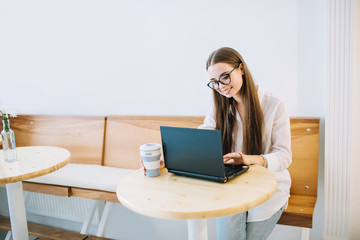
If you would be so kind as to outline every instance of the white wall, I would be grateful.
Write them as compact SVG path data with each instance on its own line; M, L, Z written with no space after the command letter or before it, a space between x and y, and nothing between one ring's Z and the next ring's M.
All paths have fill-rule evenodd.
M207 112L211 99L211 91L205 86L208 80L205 69L205 62L211 51L223 46L233 47L242 54L260 87L287 101L291 116L311 116L324 117L325 107L325 0L311 1L291 0L219 1L191 0L175 1L155 0L151 1L77 0L48 1L44 0L21 0L9 1L1 0L0 6L0 104L14 109L20 114L68 114L91 115L127 114L144 115L203 115ZM107 231L110 237L130 236L132 230L137 229L130 224L140 222L143 227L147 218L136 216L120 206L115 208ZM170 231L182 240L185 223L155 219L146 223L153 225L153 236L166 238L166 233ZM320 158L319 173L319 198L315 215L316 222L311 233L311 239L319 239L322 235L323 202L321 194L323 165ZM288 239L289 234L295 239L299 239L299 229L277 225L270 239ZM117 223L129 220L128 226L119 233ZM66 228L74 227L69 223L63 223ZM47 220L37 218L41 223ZM163 234L164 229L170 229Z
M21 113L72 114L150 114L173 115L204 115L209 107L210 92L206 85L205 61L212 50L222 46L230 46L241 52L246 59L257 81L261 86L286 100L292 113L297 114L297 2L284 0L268 1L241 1L231 0L220 3L216 1L177 1L170 3L164 0L144 1L100 1L96 0L56 1L37 0L33 1L1 1L0 24L1 35L0 42L0 72L1 86L13 91L1 91L1 103L11 106ZM285 91L278 87L283 86Z

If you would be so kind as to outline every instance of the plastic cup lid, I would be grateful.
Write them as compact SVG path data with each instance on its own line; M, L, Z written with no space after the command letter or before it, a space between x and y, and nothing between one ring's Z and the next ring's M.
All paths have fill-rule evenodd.
M159 150L161 147L161 145L157 143L146 143L148 144L144 144L140 146L140 150L143 151L150 151Z

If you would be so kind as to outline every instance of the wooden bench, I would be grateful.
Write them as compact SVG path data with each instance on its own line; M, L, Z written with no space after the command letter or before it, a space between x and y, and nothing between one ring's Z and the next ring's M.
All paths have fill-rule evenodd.
M69 150L72 155L71 163L78 164L94 165L122 169L139 169L139 146L144 143L151 142L161 142L159 126L172 126L196 128L203 123L203 117L170 117L148 116L109 116L105 117L95 116L56 116L34 115L21 115L11 120L11 127L14 131L17 146L48 145L63 147ZM278 223L303 228L303 234L308 237L312 222L313 213L317 197L317 190L319 119L305 118L291 118L291 125L293 161L289 169L292 180L291 193L288 206ZM53 185L29 182L23 182L24 190L67 197L77 197L93 199L107 202L99 227L98 234L100 237L113 202L118 202L115 191L107 191L91 188L86 188L70 186ZM81 233L85 233L91 221L91 216L85 220ZM89 216L97 208L95 204L89 212Z
M291 132L292 163L288 170L289 170L292 181L290 192L290 196L287 209L283 213L277 224L301 227L302 229L302 239L309 239L310 228L312 228L313 215L317 197L318 172L319 138L319 119L311 118L290 118Z

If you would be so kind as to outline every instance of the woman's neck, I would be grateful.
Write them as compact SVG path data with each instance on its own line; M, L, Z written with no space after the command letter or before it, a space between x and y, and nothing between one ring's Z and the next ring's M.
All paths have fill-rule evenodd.
M238 95L233 97L236 102L236 107L240 114L241 114L245 113L245 109L246 111L243 97L244 96Z
M244 96L240 93L240 90L238 93L233 96L233 97L236 102L236 104L243 104L244 100Z

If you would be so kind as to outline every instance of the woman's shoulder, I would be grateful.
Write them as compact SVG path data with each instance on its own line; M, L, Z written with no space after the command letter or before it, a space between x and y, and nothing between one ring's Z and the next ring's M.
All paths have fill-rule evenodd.
M258 89L258 93L261 107L265 115L266 111L268 113L276 112L277 110L284 111L288 108L287 107L286 104L284 100L276 96L269 92L265 91L261 89Z
M269 92L259 88L258 91L258 95L260 102L261 106L263 103L264 102L268 104L273 104L278 105L276 104L284 103L284 100L276 96Z

